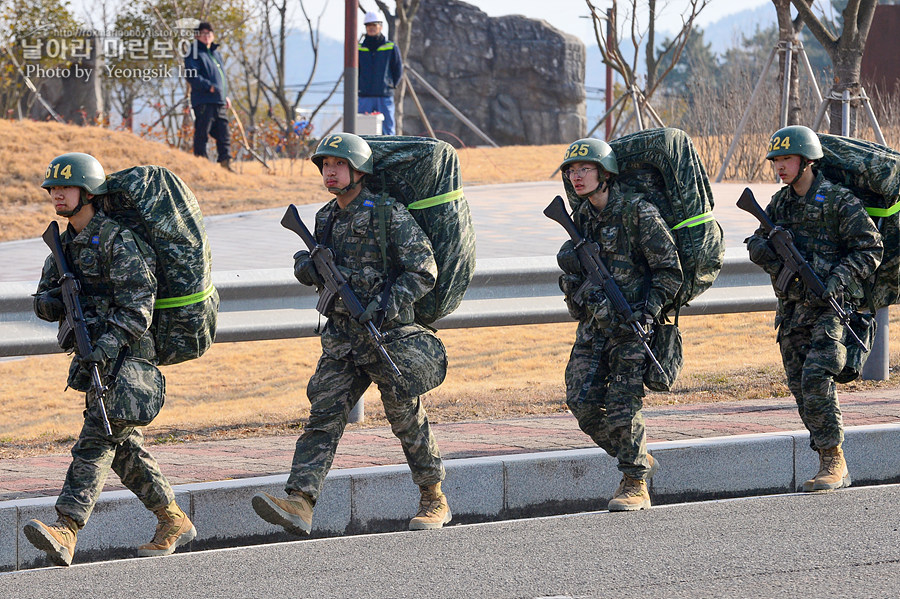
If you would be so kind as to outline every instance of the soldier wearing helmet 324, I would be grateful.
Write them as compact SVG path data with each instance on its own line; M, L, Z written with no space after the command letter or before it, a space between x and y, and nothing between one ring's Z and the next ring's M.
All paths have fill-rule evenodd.
M154 458L144 449L141 430L110 419L111 434L107 434L87 369L96 363L109 390L104 399L109 406L114 402L161 404L165 388L163 376L156 367L156 354L153 336L148 330L152 322L157 283L154 272L157 255L130 231L105 215L97 203L107 191L104 171L98 160L88 154L71 153L56 157L49 163L42 186L47 190L57 215L68 219L68 226L60 237L69 265L81 288L80 300L93 350L89 356L75 356L70 364L68 386L86 392L83 429L71 451L73 458L56 504L57 522L49 525L32 519L23 527L26 538L56 565L69 565L73 557L78 533L88 521L110 469L159 519L154 539L138 548L138 556L167 555L197 536L192 523L175 502L174 493ZM34 302L34 311L40 319L63 324L66 308L61 298L60 273L52 255L46 259ZM67 351L74 349L63 340Z
M325 188L336 197L317 212L314 234L318 242L334 251L334 260L366 311L357 319L352 318L341 301L336 301L321 335L323 353L306 389L312 407L309 420L298 440L284 499L261 493L253 497L252 505L260 517L296 535L310 534L312 513L352 408L372 382L378 386L387 417L404 450L414 483L420 487L421 499L419 511L409 524L411 530L440 528L452 518L441 484L445 469L420 396L406 392L377 353L364 324L371 321L382 331L391 356L397 363L414 364L414 373L437 367L417 347L416 340L431 333L414 321L413 304L434 286L438 271L430 241L402 203L374 194L362 186L366 176L373 176L373 155L364 139L350 133L337 133L322 138L312 159L321 172ZM301 284L322 288L322 280L308 251L295 253L295 276Z
M817 297L796 278L784 292L776 291L778 300L775 325L789 387L796 401L801 419L810 434L810 446L820 456L820 468L815 477L801 484L802 491L830 490L850 486L849 470L842 449L843 427L834 378L844 367L847 357L844 327L826 299L833 297L852 311L863 299L862 282L880 265L883 249L881 236L862 204L849 190L824 178L815 168L815 161L823 157L822 147L816 133L807 127L791 126L776 131L771 137L766 158L772 162L776 173L785 186L774 195L766 211L776 226L789 230L796 247L826 287L826 298ZM752 261L771 275L774 283L782 265L765 232L761 228L745 241Z
M588 282L573 243L570 239L564 243L557 256L559 265L564 272L559 281L571 315L579 321L575 341L565 373L567 404L582 430L617 461L623 478L607 507L612 511L629 511L650 508L647 482L656 469L656 461L647 452L642 406L644 394L643 376L647 359L643 347L630 327L613 308L602 287ZM581 200L571 217L585 239L598 244L599 254L633 310L632 319L650 327L659 322L661 309L680 289L683 275L674 239L654 204L616 181L619 169L613 150L607 143L596 139L581 139L569 145L560 168L567 186Z

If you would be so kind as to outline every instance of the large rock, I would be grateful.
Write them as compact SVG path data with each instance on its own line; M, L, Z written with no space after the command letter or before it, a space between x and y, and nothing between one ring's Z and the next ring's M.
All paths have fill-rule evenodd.
M440 2L423 2L414 21L408 64L455 107L499 145L514 145L567 143L584 136L586 129L586 107L584 83L586 54L584 44L575 36L559 31L544 21L525 18L519 15L492 18L474 6L455 0L444 0ZM410 77L428 118L434 129L448 132L459 137L466 145L484 145L485 141L466 126L418 83L415 77ZM405 103L403 129L405 134L422 134L425 130L415 106L407 94Z

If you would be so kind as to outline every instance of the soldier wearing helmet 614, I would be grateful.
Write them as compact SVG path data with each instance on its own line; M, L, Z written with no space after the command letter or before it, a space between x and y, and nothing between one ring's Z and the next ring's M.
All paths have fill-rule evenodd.
M785 291L776 290L778 302L775 318L775 326L790 389L795 398L801 419L810 433L810 446L820 456L820 468L815 477L801 484L802 491L830 490L850 486L851 480L842 448L843 426L834 378L843 370L847 358L846 331L826 299L832 296L852 311L863 301L862 283L881 263L883 247L881 236L862 204L848 189L825 178L815 168L816 161L824 155L816 132L804 126L789 126L775 132L769 142L766 157L785 186L774 195L766 211L776 226L791 231L796 248L826 286L826 298L820 298L804 288L799 278L792 281ZM745 241L752 261L768 272L774 283L782 265L764 230L760 228Z
M409 525L411 530L440 528L452 518L441 486L445 470L419 394L410 396L378 355L364 325L371 320L382 332L395 362L415 366L410 370L421 373L439 367L418 345L425 336L434 334L414 321L413 304L435 286L437 267L429 238L401 203L374 193L363 186L366 177L374 175L372 150L363 138L344 132L323 137L312 158L322 174L324 186L336 197L317 212L314 234L319 243L333 250L335 262L366 311L357 319L352 318L341 301L336 301L321 335L323 353L306 389L311 406L310 418L297 444L284 499L260 492L251 502L258 516L294 534L310 534L314 507L353 407L373 381L378 386L386 415L403 448L415 484L421 488L420 509ZM295 276L301 284L321 287L322 282L308 251L295 253Z
M57 215L68 218L68 226L59 236L71 270L81 286L80 301L93 350L88 356L75 355L69 369L68 386L86 392L83 429L71 451L73 458L56 504L58 519L54 525L31 519L24 527L24 535L56 565L69 565L73 557L78 533L87 523L110 469L159 518L154 539L138 548L138 556L166 555L197 536L193 524L175 502L174 492L154 459L143 446L143 436L138 428L110 419L111 434L107 434L88 370L95 363L109 390L105 397L106 405L161 403L165 388L163 376L155 366L157 358L151 327L157 285L155 276L156 254L130 231L105 214L96 200L108 192L103 166L91 155L71 152L54 158L47 168L42 185L48 191ZM52 255L46 259L34 302L34 312L42 320L63 323L66 309L61 299L59 268Z
M616 460L624 478L607 506L610 511L629 511L650 508L647 481L656 470L656 461L646 450L644 422L641 412L644 394L643 376L646 365L646 355L629 322L623 322L600 286L585 282L586 278L573 242L569 240L564 243L557 256L563 274L559 281L571 314L579 321L574 344L565 375L567 404L583 431ZM599 254L634 311L631 318L648 327L659 321L661 309L680 289L683 276L674 238L655 205L643 196L618 183L619 166L612 148L606 142L595 139L580 139L569 146L560 167L573 211L572 219L586 240L598 244Z

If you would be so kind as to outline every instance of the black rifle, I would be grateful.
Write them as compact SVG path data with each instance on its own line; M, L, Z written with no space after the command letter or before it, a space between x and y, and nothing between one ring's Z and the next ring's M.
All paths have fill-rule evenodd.
M799 279L815 296L828 302L855 341L863 351L868 352L869 350L849 325L851 314L842 307L833 296L825 297L826 290L825 286L793 243L792 236L789 231L774 224L765 211L756 201L753 193L749 188L745 188L736 205L741 209L753 215L758 221L771 242L782 264L773 287L781 293L785 292L792 281Z
M568 213L561 196L556 196L550 204L543 210L544 215L562 225L574 243L582 267L591 283L601 286L607 298L611 303L615 311L626 321L632 316L633 310L600 257L598 244L594 242L588 242L582 235ZM651 332L643 327L640 322L633 322L629 325L641 342L647 354L660 373L665 372L650 348Z
M282 226L298 234L308 248L316 269L323 281L323 285L319 290L319 298L316 308L319 313L327 316L336 297L341 299L351 316L358 321L365 310L335 263L333 250L319 243L303 222L295 206L290 204L281 221ZM370 319L364 323L378 351L397 376L402 375L383 345L383 335Z
M69 267L60 240L58 222L52 221L41 237L49 247L56 262L60 277L59 281L62 299L65 306L65 322L61 324L58 335L59 345L64 348L71 347L71 337L74 336L76 352L79 358L83 360L92 353L93 349L79 297L81 285ZM102 383L97 362L91 362L89 366L94 394L98 403L106 433L111 437L112 433L103 398L109 388Z

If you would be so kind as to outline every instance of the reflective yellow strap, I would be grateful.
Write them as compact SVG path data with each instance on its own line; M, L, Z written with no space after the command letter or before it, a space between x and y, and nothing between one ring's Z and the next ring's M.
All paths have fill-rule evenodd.
M215 291L215 286L211 283L208 288L201 292L185 296L157 299L154 305L155 309L175 308L201 302L211 296Z
M714 220L714 217L710 211L687 219L676 225L671 229L674 230L685 227L693 227Z
M885 209L879 208L872 208L866 207L865 209L870 216L874 217L883 218L888 217L900 211L900 201L889 208Z
M454 201L463 197L463 191L460 187L460 189L414 202L407 206L408 209L423 209Z

